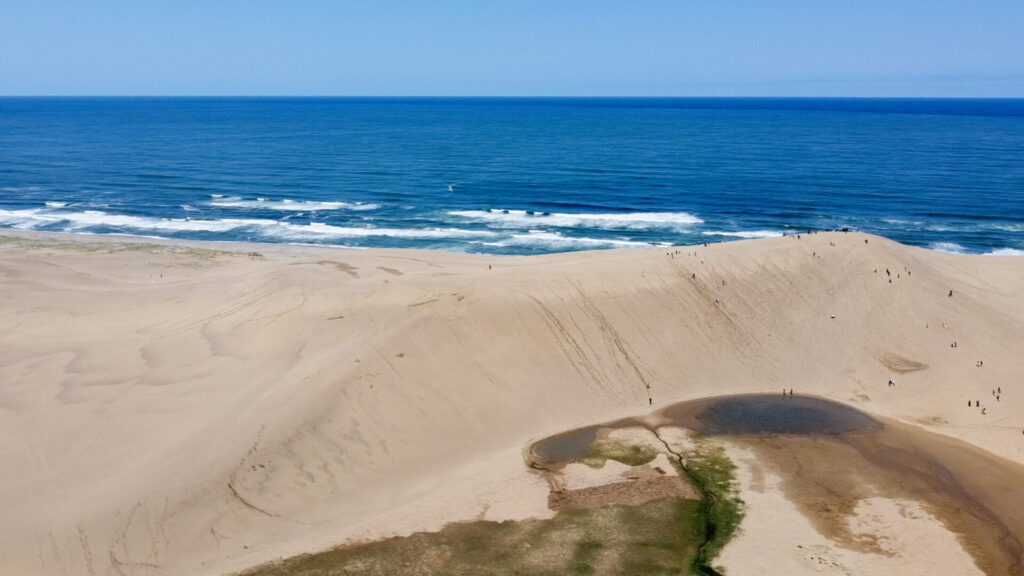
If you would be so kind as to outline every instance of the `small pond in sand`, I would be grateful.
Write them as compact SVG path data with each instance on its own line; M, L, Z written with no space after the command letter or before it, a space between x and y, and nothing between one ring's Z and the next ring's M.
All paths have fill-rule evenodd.
M772 395L742 395L711 398L674 405L662 411L662 415L669 419L673 424L708 435L774 435L787 434L810 435L835 435L862 430L877 429L881 427L880 423L865 414L847 405L815 397Z
M882 427L880 423L866 414L847 405L815 397L803 396L753 394L707 398L675 404L655 413L653 419L630 418L569 431L538 441L531 449L532 455L540 461L551 464L585 458L599 431L620 428L676 426L707 435L757 436L780 435L835 435L864 430L876 430Z

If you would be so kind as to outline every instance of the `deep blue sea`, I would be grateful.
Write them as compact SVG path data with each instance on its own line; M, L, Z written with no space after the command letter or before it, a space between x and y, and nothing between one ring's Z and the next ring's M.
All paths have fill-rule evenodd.
M725 241L845 227L880 234L904 243L952 252L1024 254L1024 100L790 99L673 99L71 98L0 98L0 227L91 234L123 234L194 239L436 249L495 254L520 254Z

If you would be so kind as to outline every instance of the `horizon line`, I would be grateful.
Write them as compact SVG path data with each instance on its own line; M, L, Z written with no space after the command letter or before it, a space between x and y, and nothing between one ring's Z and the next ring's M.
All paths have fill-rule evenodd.
M694 95L411 95L352 95L338 94L328 95L306 94L0 94L0 98L181 98L229 99L234 98L270 99L277 98L310 99L505 99L596 100L600 99L637 100L669 99L677 100L865 100L1024 100L1024 96L849 96L841 96L773 95L769 96L755 95L698 96Z

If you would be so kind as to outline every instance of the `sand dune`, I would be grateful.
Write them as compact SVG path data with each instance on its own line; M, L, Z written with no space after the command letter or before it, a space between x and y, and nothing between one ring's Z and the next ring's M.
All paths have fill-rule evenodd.
M545 482L523 471L522 448L531 440L577 426L645 412L659 405L708 395L793 389L853 404L862 410L926 427L1024 463L1024 258L953 255L913 248L865 234L828 233L679 248L578 253L533 257L490 257L414 251L175 243L159 241L4 233L0 238L0 489L0 574L127 574L220 575L271 559L346 542L429 529L457 520L549 515ZM979 399L987 412L966 404Z

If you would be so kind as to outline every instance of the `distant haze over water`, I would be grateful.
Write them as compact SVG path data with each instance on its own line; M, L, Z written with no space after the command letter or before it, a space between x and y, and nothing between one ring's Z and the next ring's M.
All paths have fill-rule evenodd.
M605 248L695 244L843 227L880 234L904 243L953 252L1024 254L1024 100L804 99L694 99L222 98L0 98L0 228L214 240L437 249L496 254L527 254Z

